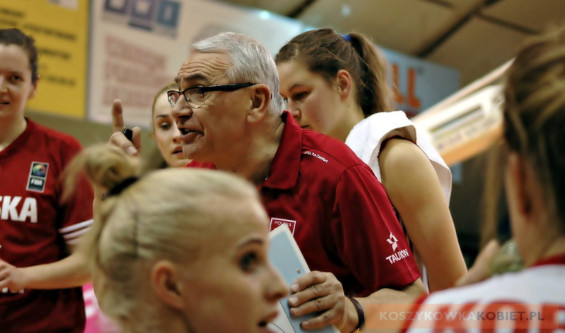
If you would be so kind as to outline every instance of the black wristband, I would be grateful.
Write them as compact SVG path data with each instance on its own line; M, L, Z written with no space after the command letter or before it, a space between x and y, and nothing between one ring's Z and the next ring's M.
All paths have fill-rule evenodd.
M365 322L365 317L363 308L359 302L355 299L352 297L347 296L347 298L351 301L354 306L358 316L358 323L356 327L353 331L354 332L357 330L362 328Z

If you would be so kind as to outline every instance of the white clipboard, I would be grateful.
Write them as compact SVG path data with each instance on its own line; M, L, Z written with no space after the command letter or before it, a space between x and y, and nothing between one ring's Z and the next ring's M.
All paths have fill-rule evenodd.
M289 229L285 223L269 233L270 242L269 253L269 259L281 275L289 287L298 277L300 277L310 271L308 266ZM269 328L275 332L290 333L339 333L339 331L332 326L314 330L305 331L300 328L300 322L316 316L316 314L312 314L300 317L294 317L290 315L290 308L288 304L288 296L280 300L279 305L279 315L273 322L269 324Z

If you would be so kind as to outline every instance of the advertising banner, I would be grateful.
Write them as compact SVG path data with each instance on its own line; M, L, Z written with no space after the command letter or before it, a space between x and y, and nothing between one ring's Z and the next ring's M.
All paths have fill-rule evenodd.
M0 28L17 28L34 37L39 53L39 71L40 78L37 94L28 104L28 109L45 113L70 116L81 118L85 116L86 96L86 82L88 34L89 0L2 0L0 4Z
M154 96L164 85L173 80L182 63L188 56L192 42L225 31L232 31L244 33L261 41L274 53L287 41L302 30L302 25L298 22L261 11L249 10L212 1L198 0L106 0L95 2L92 19L92 30L89 99L89 119L98 122L111 123L111 104L116 99L122 100L125 124L148 128L150 124L151 108Z
M409 117L411 117L421 112L455 92L459 89L459 75L458 71L452 68L409 56L383 48L381 48L385 57L391 65L391 69L389 73L391 77L391 82L394 89L395 101L398 110L404 110Z

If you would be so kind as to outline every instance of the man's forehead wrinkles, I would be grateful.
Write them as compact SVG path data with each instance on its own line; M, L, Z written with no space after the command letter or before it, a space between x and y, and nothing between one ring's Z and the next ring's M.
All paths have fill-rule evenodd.
M217 77L223 75L229 69L231 65L231 61L229 57L225 54L219 53L197 53L199 52L193 54L190 58L185 61L181 67L180 72L190 73L199 72L203 74L209 78Z
M193 79L205 79L209 77L212 71L210 66L201 62L187 62L179 69L179 75L180 79L184 80Z
M198 61L190 61L184 64L181 68L178 76L181 81L202 81L210 83L218 80L216 79L223 77L226 71L229 67L228 64L216 62L208 62L200 60Z
M197 72L193 71L180 71L178 77L178 82L179 84L186 81L197 81L201 82L206 83L209 81L209 77L203 73L198 71Z

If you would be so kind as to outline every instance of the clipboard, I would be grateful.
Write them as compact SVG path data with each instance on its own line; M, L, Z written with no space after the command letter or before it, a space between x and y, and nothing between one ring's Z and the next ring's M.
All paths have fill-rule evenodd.
M310 272L309 268L287 225L283 224L269 233L270 242L269 253L268 252L269 259L278 271L289 287L298 277ZM339 333L339 331L332 326L325 327L320 329L306 331L301 329L300 324L301 322L310 318L314 318L317 314L311 314L300 317L294 317L290 315L290 308L288 304L289 295L279 301L279 315L273 322L269 324L269 328L275 332L280 333Z

